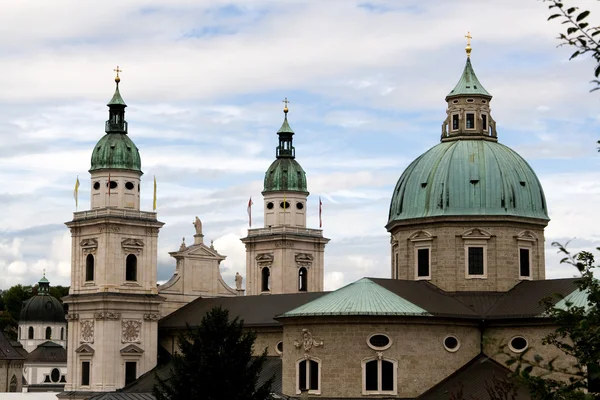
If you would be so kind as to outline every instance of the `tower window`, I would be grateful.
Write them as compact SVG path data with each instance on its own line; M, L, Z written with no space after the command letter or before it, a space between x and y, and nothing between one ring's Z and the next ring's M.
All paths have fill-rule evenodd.
M85 361L81 363L81 385L84 386L89 386L90 384L90 363L89 361Z
M458 114L454 114L453 116L452 114L452 130L454 130L454 131L459 129L459 116Z
M47 327L45 333L45 339L50 340L52 335L52 331L51 327Z
M137 363L135 362L125 362L125 385L129 384L137 379L136 372L137 374Z
M466 116L466 129L475 129L475 114L473 113L467 113Z
M51 381L55 383L59 382L60 378L60 373L59 369L55 368L54 367L51 371L50 378L51 376Z
M298 385L297 388L297 392L299 393L304 390L308 390L310 394L311 393L319 393L320 389L320 364L318 361L311 359L307 360L301 360L297 365L297 381Z
M34 339L34 328L30 326L28 330L28 339Z
M298 210L302 210L304 207L303 203L299 202L296 205L296 206Z
M417 248L417 261L416 265L417 269L417 278L430 278L430 248Z
M99 190L100 186L100 182L96 181L95 183L94 181L93 187L95 190Z
M137 258L134 254L129 254L126 259L126 281L137 281Z
M107 181L107 186L110 185L110 189L116 189L118 185L119 184L115 181L110 180L112 181L108 182Z
M486 114L482 114L482 128L484 132L487 131L487 116Z
M86 258L86 265L85 280L88 281L93 281L94 279L94 266L95 262L94 257L92 254L88 254Z
M284 203L283 201L280 203L280 207L285 209L289 209L290 205L290 203L286 201Z
M468 247L468 275L483 276L484 274L484 247Z
M125 188L128 190L132 190L136 187L135 186L133 182L126 182L125 184Z
M16 392L17 390L17 379L15 375L13 375L10 381L9 390L9 392Z
M473 103L474 101L474 99L470 98L466 100L468 103Z
M302 267L299 271L299 286L298 290L302 292L306 292L307 290L307 272L306 268Z
M261 272L262 277L261 282L261 290L264 292L268 292L270 289L270 271L268 267L264 267Z
M524 248L519 248L519 276L522 278L527 278L531 277L531 268L530 249Z
M363 389L363 394L377 394L381 393L392 394L396 394L396 381L395 377L396 363L391 360L383 358L384 359L373 359L363 362L363 380L364 384Z
M266 206L268 208L266 209L272 210L274 207L274 203L272 202L268 202Z
M399 279L399 272L398 267L399 269L398 262L398 253L395 253L395 275L396 279Z
M60 340L64 340L64 327L62 327L60 333L61 331L60 336Z

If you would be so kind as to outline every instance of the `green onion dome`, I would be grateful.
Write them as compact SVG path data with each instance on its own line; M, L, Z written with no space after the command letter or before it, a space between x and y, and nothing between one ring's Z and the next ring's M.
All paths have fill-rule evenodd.
M65 316L65 312L63 307L59 300L49 294L49 281L44 277L39 281L38 294L24 302L20 314L19 323L32 322L66 323Z

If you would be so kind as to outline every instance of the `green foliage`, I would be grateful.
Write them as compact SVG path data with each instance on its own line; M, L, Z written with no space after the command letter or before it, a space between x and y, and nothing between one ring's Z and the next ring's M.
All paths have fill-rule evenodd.
M584 251L571 255L565 247L557 243L553 243L565 256L560 262L574 265L582 275L576 282L578 290L586 296L585 304L575 304L571 301L564 301L565 307L555 307L556 298L544 300L546 311L545 315L553 319L557 326L556 330L545 337L542 344L557 347L566 356L570 356L575 362L567 367L556 366L557 357L546 361L538 354L534 355L532 360L526 356L533 349L528 349L524 352L508 360L507 365L516 365L515 374L529 389L533 399L546 400L561 400L600 399L600 393L587 393L587 389L592 387L590 380L597 382L600 377L600 282L593 277L594 257L591 253ZM564 379L556 379L561 375Z
M23 303L34 295L31 285L25 286L18 284L3 292L3 298L5 306L5 310L9 313L13 320L18 322L20 315L21 308Z
M202 400L265 400L269 398L271 386L271 379L260 387L256 387L259 374L266 359L266 348L260 357L252 357L252 351L256 337L256 333L243 331L243 322L235 318L230 323L228 310L219 307L213 309L204 316L199 327L190 327L178 337L180 352L173 355L171 373L168 379L163 380L158 377L153 391L157 400L195 399Z

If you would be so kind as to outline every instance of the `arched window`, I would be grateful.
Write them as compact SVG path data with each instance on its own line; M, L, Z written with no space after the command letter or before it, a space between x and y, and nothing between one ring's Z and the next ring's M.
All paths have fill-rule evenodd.
M397 381L396 377L397 371L397 362L394 360L383 358L370 358L362 361L363 381L363 394L388 394L395 395L397 392Z
M61 331L60 336L60 340L64 340L64 327L62 327L60 333Z
M298 278L299 282L298 283L298 290L306 292L307 290L307 272L306 268L303 267L299 269Z
M48 340L50 340L52 335L52 331L51 327L47 327L45 333L45 338Z
M28 339L33 339L34 337L34 329L33 327L29 327L28 332Z
M19 339L22 339L21 331L21 327L20 326L18 331L19 333L19 337L18 335Z
M16 392L17 390L17 379L15 375L13 375L10 381L9 392Z
M262 286L262 291L265 292L270 290L270 271L268 267L264 267L262 270L262 282L261 280Z
M126 281L137 281L137 258L134 254L129 254L126 259Z
M321 369L320 371L321 364L320 360L313 358L308 359L302 359L297 362L297 385L296 389L297 394L301 394L301 391L308 390L309 394L320 394Z
M94 279L94 257L92 254L88 254L86 258L86 265L85 280L88 281L93 281Z

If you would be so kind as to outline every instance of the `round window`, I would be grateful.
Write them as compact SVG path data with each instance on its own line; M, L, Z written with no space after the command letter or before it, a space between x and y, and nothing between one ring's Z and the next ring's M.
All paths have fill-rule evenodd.
M524 337L520 336L515 336L517 337L514 337L510 340L509 345L510 350L516 353L520 353L526 350L528 346L528 342Z
M455 352L459 349L460 345L460 343L458 339L454 336L448 336L444 339L443 344L445 349L450 352Z
M125 188L128 190L132 190L136 187L135 186L133 182L126 182L125 184Z
M290 203L286 201L285 202L281 202L280 205L281 208L286 208L287 210L290 206Z
M115 181L110 181L110 188L112 189L116 189L117 187L117 182Z
M94 182L93 187L95 190L99 190L100 186L100 182Z
M298 210L302 210L304 208L304 204L300 202L299 201L296 205L296 206Z
M55 369L52 369L51 374L50 374L52 382L59 382L60 378L60 372L57 368L53 368Z
M274 208L274 204L273 202L269 202L268 204L267 202L266 208L270 210Z
M283 342L281 341L277 343L276 348L277 353L282 354L283 352Z
M391 339L386 335L382 334L373 334L368 338L367 343L370 347L376 350L384 350L390 347L392 343Z

